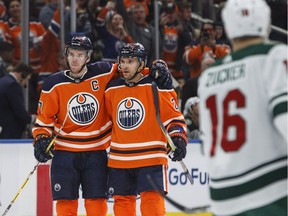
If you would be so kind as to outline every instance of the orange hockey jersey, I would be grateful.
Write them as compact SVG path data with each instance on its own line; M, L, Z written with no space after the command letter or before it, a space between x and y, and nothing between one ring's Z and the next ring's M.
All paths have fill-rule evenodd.
M153 81L150 77L146 76L133 87L128 87L123 79L112 80L109 84L105 92L105 101L106 111L110 117L113 123L110 151L108 163L108 167L119 168L134 168L155 165L167 164L167 155L166 150L167 141L160 128L156 118L151 82ZM186 134L186 126L184 118L178 107L178 103L176 94L174 90L159 89L160 118L166 127L177 125L183 128Z
M86 74L80 79L73 79L68 76L69 71L63 71L55 73L48 77L44 82L39 101L37 116L32 132L34 137L40 134L45 134L51 137L57 135L54 145L56 150L63 150L75 152L84 151L89 151L105 149L109 146L111 137L111 123L105 110L104 97L104 93L106 86L110 80L114 77L117 70L117 65L106 62L97 62L87 66L88 70ZM149 72L147 67L145 73Z
M174 78L181 78L183 77L183 73L176 68L177 55L179 54L178 51L178 47L179 41L178 43L179 37L178 32L176 26L171 26L165 25L163 29L163 38L164 36L163 43L163 49L162 53L163 57L163 60L167 63L169 70Z
M41 68L40 60L41 54L41 48L40 44L42 40L42 38L45 32L45 29L40 22L30 22L29 25L29 50L30 66L37 72L39 72ZM22 42L21 35L21 25L15 25L10 28L11 31L12 41L15 47L15 59L17 62L21 60L21 40Z
M223 57L229 54L230 50L229 46L225 45L220 45L218 44L216 45L214 50L210 47L209 46L205 46L202 49L199 43L198 45L190 47L186 49L183 55L183 59L186 64L191 65L190 74L190 78L192 78L198 76L201 72L201 64L203 56L204 53L208 51L212 51L214 56L215 56L215 59L218 59Z
M111 133L111 122L108 118L105 112L104 99L104 91L107 84L115 74L117 66L104 62L98 62L88 66L88 70L82 79L78 79L74 80L67 75L68 71L64 71L56 73L47 78L43 85L43 88L40 96L37 119L32 130L34 138L40 134L46 134L50 136L54 134L58 134L54 144L55 149L75 152L105 149L109 146ZM59 130L63 124L63 129Z
M0 20L0 42L3 41L7 42L11 42L11 33L8 23L4 21Z
M43 51L41 54L41 71L40 76L44 76L44 80L46 78L45 74L49 75L53 73L58 71L59 66L57 61L57 57L61 49L60 38L59 39L60 29L60 14L58 9L54 13L53 19L52 19L48 29L43 37L43 39L41 43L41 48Z

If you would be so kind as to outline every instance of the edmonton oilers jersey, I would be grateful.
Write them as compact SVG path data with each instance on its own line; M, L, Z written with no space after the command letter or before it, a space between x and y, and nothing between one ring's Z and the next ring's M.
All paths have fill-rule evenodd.
M32 132L34 137L40 134L47 134L51 136L59 132L54 144L56 149L76 152L79 151L88 151L106 149L109 145L111 137L111 122L106 114L104 104L104 91L107 84L115 74L118 66L105 62L98 62L87 66L88 70L86 74L80 79L73 79L68 76L69 71L62 71L54 74L47 78L44 84L40 97L38 108L38 115ZM59 130L63 124L63 129Z
M151 84L152 80L150 77L146 76L135 85L133 87L129 87L122 78L117 79L110 82L105 92L105 102L106 110L113 122L111 142L108 164L109 167L118 168L134 168L155 165L167 164L167 157L166 150L167 142L165 137L161 131L160 127L156 119L156 113L153 99L152 86ZM159 89L159 99L160 117L166 128L175 125L179 125L186 133L186 126L183 115L178 108L178 103L175 91L172 89L169 90Z

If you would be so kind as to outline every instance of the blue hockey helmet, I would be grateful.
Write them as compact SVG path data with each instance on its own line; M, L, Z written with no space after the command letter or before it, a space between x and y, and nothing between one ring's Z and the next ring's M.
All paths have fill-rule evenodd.
M81 50L86 50L89 56L92 54L93 50L93 46L91 41L88 37L84 36L74 36L66 45L65 50L65 54L67 54L68 47L69 48Z
M128 43L122 47L119 54L119 59L121 59L123 57L137 57L139 61L140 64L142 60L143 61L144 61L146 67L147 61L147 54L143 45L139 43Z

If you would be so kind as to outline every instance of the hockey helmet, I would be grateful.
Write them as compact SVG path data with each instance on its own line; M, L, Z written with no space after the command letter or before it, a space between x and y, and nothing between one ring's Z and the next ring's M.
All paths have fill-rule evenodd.
M84 36L74 36L71 40L71 41L66 44L65 54L67 54L68 47L69 48L81 50L86 50L90 57L93 51L93 47L91 41L88 37Z
M147 59L147 54L143 45L139 43L128 43L122 47L120 51L119 57L119 61L122 57L137 57L140 63L142 62L140 61L144 61L146 67Z
M270 26L271 20L270 16L271 12L269 7L265 1L266 0L228 0L222 12L222 18L227 35L230 39L239 38L246 36L258 36L262 37L267 38L270 32Z

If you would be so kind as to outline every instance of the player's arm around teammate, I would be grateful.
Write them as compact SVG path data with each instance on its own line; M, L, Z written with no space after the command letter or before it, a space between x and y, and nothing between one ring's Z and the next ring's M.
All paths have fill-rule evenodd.
M110 145L111 133L111 122L106 114L104 102L104 91L107 84L115 75L117 71L117 64L113 64L106 62L99 62L88 64L93 51L90 39L84 36L74 36L71 41L67 43L65 51L65 56L67 63L69 69L54 74L47 78L43 86L39 102L38 114L33 131L33 135L35 139L34 148L34 153L35 157L39 162L44 163L53 158L51 166L51 185L53 200L57 200L56 207L57 215L77 215L79 192L80 185L81 185L87 216L103 216L107 214L106 191L108 170L107 165L107 156L106 149ZM151 78L158 71L158 75L154 80L164 85L171 85L171 75L165 72L161 66L156 66L151 72ZM150 71L145 68L147 75Z

